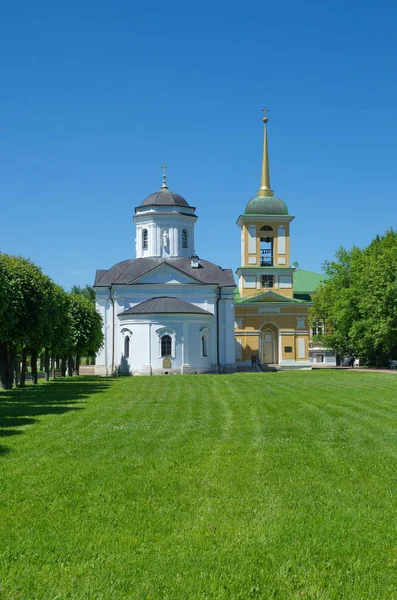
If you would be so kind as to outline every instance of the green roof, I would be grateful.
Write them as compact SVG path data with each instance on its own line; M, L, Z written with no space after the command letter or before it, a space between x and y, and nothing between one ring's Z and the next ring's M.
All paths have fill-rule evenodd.
M245 214L256 215L288 215L288 209L285 203L281 199L274 196L269 196L265 197L255 197L250 200L247 204L245 210Z
M293 278L293 286L294 294L310 294L315 292L315 291L322 282L326 281L327 276L323 274L298 268L294 273Z
M311 296L316 290L320 284L326 281L327 276L323 274L298 268L293 275L293 288L294 298L290 299L286 298L284 301L299 303L313 302ZM263 296L263 290L254 296L251 296L247 298L241 298L239 292L238 287L234 291L234 299L236 304L240 304L250 302L256 302L259 298ZM277 294L276 293L273 289L273 294Z

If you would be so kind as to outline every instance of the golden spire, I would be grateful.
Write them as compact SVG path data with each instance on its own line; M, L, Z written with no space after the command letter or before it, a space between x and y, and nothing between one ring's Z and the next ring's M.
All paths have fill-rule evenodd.
M264 126L264 134L263 155L262 162L261 181L261 185L257 193L258 197L264 197L273 196L273 191L270 186L270 181L269 160L268 153L267 130L267 124L268 120L267 116L268 108L263 108L264 116L263 120Z
M167 183L166 180L166 173L167 165L164 163L162 166L163 173L162 178L162 184L161 189L168 189Z

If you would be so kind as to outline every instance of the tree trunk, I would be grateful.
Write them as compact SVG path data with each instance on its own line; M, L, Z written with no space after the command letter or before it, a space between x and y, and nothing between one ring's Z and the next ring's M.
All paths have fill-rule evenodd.
M41 353L40 356L40 371L43 371L44 369L44 353Z
M80 355L78 354L76 354L75 367L76 376L77 375L79 375L80 363Z
M0 344L0 388L4 389L8 389L7 387L7 383L8 379L7 372L8 363L7 350L6 344Z
M9 344L6 349L7 359L7 372L6 385L6 389L12 389L14 382L16 378L16 369L17 355L15 347L13 345Z
M73 374L73 370L74 364L73 357L74 356L70 355L68 357L68 376L72 376Z
M10 353L10 373L12 373L12 386L14 387L18 387L19 383L20 365L20 357L15 349L14 350L14 351Z
M49 381L50 375L50 360L49 353L48 349L45 349L44 356L44 363L45 377L45 381Z
M59 356L56 356L55 360L56 366L56 370L59 370L60 368L60 360L61 360Z
M36 385L38 380L37 371L37 350L32 350L31 353L31 368L32 384Z
M22 362L21 367L20 378L19 387L23 388L24 387L25 387L26 378L27 358L27 349L23 347L22 354Z
M67 357L62 355L60 363L61 376L64 377L66 376L67 366Z

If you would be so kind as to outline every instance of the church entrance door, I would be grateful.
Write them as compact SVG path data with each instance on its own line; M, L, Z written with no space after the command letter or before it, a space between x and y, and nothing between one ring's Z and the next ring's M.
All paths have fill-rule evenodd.
M267 327L260 332L260 362L263 364L274 364L277 362L276 358L277 354L276 343L277 336L276 332Z

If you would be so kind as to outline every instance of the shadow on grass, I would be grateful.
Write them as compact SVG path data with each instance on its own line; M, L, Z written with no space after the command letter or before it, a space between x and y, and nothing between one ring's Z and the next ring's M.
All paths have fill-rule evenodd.
M83 410L86 397L105 391L111 385L109 381L93 377L81 377L70 379L60 379L35 386L28 386L24 388L0 392L0 439L22 434L26 430L18 428L36 423L41 415L62 414L75 410ZM0 456L10 451L7 447L0 445Z

